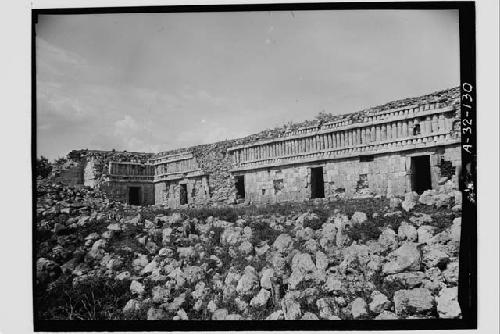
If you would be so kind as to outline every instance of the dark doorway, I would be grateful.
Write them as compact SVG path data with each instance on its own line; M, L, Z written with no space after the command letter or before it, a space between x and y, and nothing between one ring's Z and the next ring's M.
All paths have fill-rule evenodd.
M324 167L317 167L315 168L311 168L311 198L325 198L324 191L323 168Z
M412 190L420 194L427 190L432 188L431 182L430 163L430 158L429 154L424 156L417 156L411 158L411 182Z
M237 198L244 199L245 197L245 188L244 175L238 175L240 176L235 176L235 185L237 192Z
M129 187L129 204L132 205L140 205L140 187Z
M188 203L188 199L187 184L180 184L180 205L183 205Z

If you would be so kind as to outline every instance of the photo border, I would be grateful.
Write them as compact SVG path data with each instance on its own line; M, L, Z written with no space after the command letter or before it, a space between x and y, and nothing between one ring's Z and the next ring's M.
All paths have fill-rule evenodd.
M32 213L32 282L34 331L73 331L77 332L88 331L208 331L301 330L392 330L473 329L477 328L477 192L476 103L476 52L475 1L441 1L439 2L353 2L309 3L190 5L69 8L31 9L31 79L32 97L31 121ZM42 320L38 319L35 311L36 295L36 192L36 159L37 155L36 106L36 25L38 15L116 14L125 13L169 13L267 11L334 10L436 10L457 9L459 13L461 116L462 146L462 170L459 185L463 195L462 214L462 226L459 261L459 301L463 319L366 320L322 320L318 321L296 320L291 321L283 320L263 321L257 320L235 321L198 320L178 321L150 321L146 320L104 321Z

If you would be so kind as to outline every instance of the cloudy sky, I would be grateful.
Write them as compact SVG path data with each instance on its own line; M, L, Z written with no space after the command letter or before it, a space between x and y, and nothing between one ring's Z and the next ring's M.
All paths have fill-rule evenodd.
M311 119L321 111L337 114L352 112L400 98L419 95L459 85L459 58L458 15L456 11L418 10L398 11L359 11L315 11L214 13L122 14L41 16L36 28L37 94L37 119L38 153L53 159L64 156L71 150L80 148L153 152L240 137L292 121Z

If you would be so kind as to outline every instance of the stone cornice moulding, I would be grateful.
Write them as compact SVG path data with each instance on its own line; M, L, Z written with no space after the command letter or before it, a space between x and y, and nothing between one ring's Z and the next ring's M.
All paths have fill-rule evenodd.
M280 137L258 141L252 143L231 147L227 149L227 152L232 152L246 148L256 147L279 142L283 142L291 140L307 138L316 136L354 129L367 128L378 125L417 118L431 116L431 115L448 113L456 110L455 106L447 106L443 108L433 109L423 112L411 113L407 115L398 116L388 119L377 120L370 122L358 122L343 126L317 130L314 132L310 132L288 136Z
M329 150L324 150L308 153L303 153L299 155L295 155L259 160L248 163L246 162L230 170L230 172L235 172L248 171L258 169L284 166L298 164L309 163L319 161L332 161L342 159L353 158L362 156L377 155L424 148L455 145L460 143L460 138L456 139L451 139L444 141L429 141L423 142L419 145L413 144L403 146L399 145L395 147L379 150L356 151L349 153L338 155L331 155L336 151ZM337 151L352 151L354 148L343 148ZM310 155L315 156L310 158L306 157ZM270 161L269 163L265 163L265 161ZM381 145L373 145L377 147Z

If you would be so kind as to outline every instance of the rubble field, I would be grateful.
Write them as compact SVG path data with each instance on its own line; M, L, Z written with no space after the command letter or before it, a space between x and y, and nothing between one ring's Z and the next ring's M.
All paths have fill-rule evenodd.
M460 318L461 312L458 302L459 250L461 223L461 193L453 189L451 182L440 182L439 190L429 190L420 195L408 192L404 198L373 198L276 204L263 206L245 205L170 210L155 206L141 207L110 201L101 191L79 186L70 186L37 180L36 231L35 237L36 265L35 313L38 320L66 319L107 320L117 319L166 320L315 320Z

